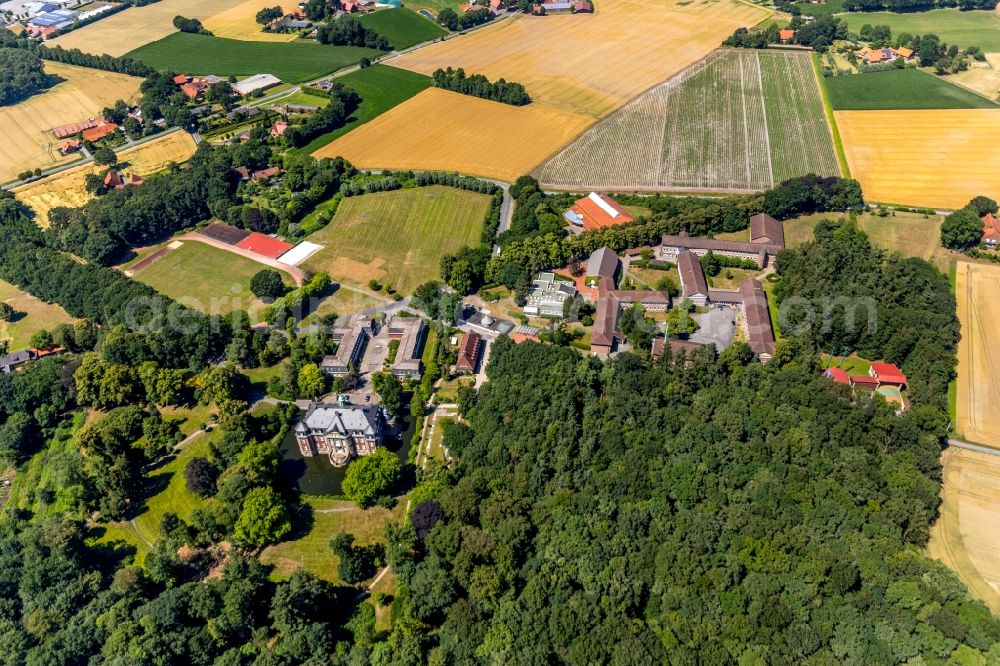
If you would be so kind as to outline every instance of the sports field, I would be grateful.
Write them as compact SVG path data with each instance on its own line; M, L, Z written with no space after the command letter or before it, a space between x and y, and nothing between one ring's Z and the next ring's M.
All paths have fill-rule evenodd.
M942 562L958 574L973 596L982 601L995 613L1000 613L1000 530L994 529L1000 511L1000 458L986 453L949 447L941 454L942 476L941 501L937 522L932 526L927 551L929 556Z
M241 255L195 241L183 241L179 247L172 249L154 262L136 272L133 277L181 303L210 314L225 314L240 308L250 312L251 318L259 314L263 304L250 292L249 283L254 274L268 267ZM283 274L286 284L292 285L291 278Z
M606 189L645 189L735 191L766 189L785 179L812 172L830 176L840 173L809 52L719 49L698 64L653 89L599 123L537 170L537 178L550 187Z
M44 61L45 72L65 80L51 88L14 105L0 108L0 124L7 128L0 146L0 181L13 180L20 171L37 168L46 169L78 160L79 156L63 157L59 151L61 142L54 137L50 130L55 127L84 120L99 114L104 107L111 105L118 99L132 100L137 96L140 78L100 70Z
M1000 109L966 109L962 110L846 111L836 111L835 115L852 176L860 181L867 201L928 207L958 208L965 205L971 198L980 194L996 198L1000 195L1000 153L986 148L1000 142ZM947 165L942 164L940 156L947 156Z
M379 64L358 70L337 78L336 81L356 91L362 98L361 103L352 115L353 119L344 126L332 132L319 136L300 150L306 153L312 153L352 130L357 126L368 122L426 89L432 84L430 78L414 72Z
M313 153L317 158L342 156L361 168L416 169L450 171L510 181L529 172L543 160L575 137L591 123L591 118L536 104L518 108L436 88L430 88Z
M331 46L305 41L282 43L251 41L241 41L197 34L177 32L130 52L126 55L157 69L169 69L190 74L215 74L221 76L270 73L287 83L298 83L313 79L359 61L363 57L373 57L382 53L378 50L349 46Z
M958 262L956 269L956 293L958 304L958 315L963 329L958 351L957 404L957 429L961 437L971 441L1000 447L1000 347L1000 299L996 298L1000 290L1000 266Z
M843 14L837 18L846 20L851 31L857 33L863 24L878 25L888 25L891 29L893 36L903 33L915 35L933 33L949 44L956 44L963 49L972 46L978 46L987 52L1000 52L1000 15L988 10L962 11L955 9L937 9L931 11L915 13L871 12Z
M464 67L467 72L523 83L534 101L569 112L596 118L604 116L642 92L706 56L738 27L755 25L771 15L769 10L733 0L717 0L713 2L606 0L598 4L594 15L554 15L542 17L523 15L501 21L463 37L435 44L391 60L393 65L429 74L441 67Z
M447 31L428 19L405 7L401 7L377 11L370 14L363 15L360 19L363 24L385 37L396 50L404 49L419 43L435 39L448 33Z
M75 320L58 305L47 303L21 290L9 283L0 280L0 302L6 303L12 306L18 314L13 322L0 322L0 341L8 340L10 352L28 348L31 335L40 330L51 330L56 326L63 323L71 323Z
M108 167L99 167L91 164L65 171L14 189L15 196L34 210L37 215L36 221L43 227L48 226L48 212L55 207L79 207L92 198L85 188L86 175L93 173L105 173ZM196 146L190 133L177 130L161 138L118 152L119 163L125 173L147 176L163 169L172 162L182 163L194 154Z
M280 6L286 13L297 7L292 3L286 1L284 5L274 0L246 0L203 21L204 27L218 37L240 40L268 42L287 42L294 41L299 36L295 33L278 33L264 32L261 25L256 22L255 16L261 9Z
M918 69L905 69L832 77L827 77L823 79L832 108L838 110L917 109L941 109L1000 108L992 101L952 83L945 79Z
M178 15L205 21L240 4L246 0L213 0L209 3L202 0L161 0L142 7L134 7L110 16L51 40L47 44L68 49L77 48L83 52L119 56L177 31L172 24L173 18Z
M363 285L373 279L393 287L402 294L410 294L417 285L438 276L441 257L466 245L478 245L491 198L485 195L442 186L430 186L345 198L340 204L332 222L306 239L326 246L305 262L302 267L313 272L327 271L334 280Z

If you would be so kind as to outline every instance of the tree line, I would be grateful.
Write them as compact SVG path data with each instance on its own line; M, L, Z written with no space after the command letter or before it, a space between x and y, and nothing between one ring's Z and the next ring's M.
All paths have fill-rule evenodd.
M77 49L66 50L59 46L51 47L43 45L34 40L19 36L8 30L2 30L0 34L0 47L23 49L34 52L42 59L68 64L87 67L136 76L147 76L156 71L143 63L124 57L116 57L108 55L94 55L85 53Z
M488 10L484 9L472 9L460 14L450 7L446 7L438 12L437 19L438 24L451 31L459 31L468 29L485 23L491 20Z
M327 21L317 27L317 40L322 44L365 47L385 51L392 51L392 46L386 38L363 24L356 16L346 14L338 18Z
M432 76L434 86L440 88L501 103L517 106L528 105L532 100L522 84L513 82L508 82L501 78L495 82L491 82L484 75L478 74L467 76L463 68L454 69L449 67L445 69L437 69Z

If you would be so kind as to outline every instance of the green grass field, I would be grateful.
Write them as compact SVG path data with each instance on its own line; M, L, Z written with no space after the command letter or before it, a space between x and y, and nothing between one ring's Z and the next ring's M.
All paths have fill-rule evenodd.
M429 186L346 198L341 202L333 219L326 227L311 235L308 240L326 246L305 262L303 268L316 272L325 271L336 281L365 285L372 279L392 286L401 293L410 294L417 285L438 276L441 256L467 245L476 245L480 239L484 217L490 206L490 196L442 186Z
M808 174L839 175L838 161L809 53L800 51L720 49L661 85L655 87L598 124L536 170L535 174L541 182L558 188L608 190L641 188L665 190L690 189L718 192L763 190L790 177Z
M9 283L0 281L0 301L11 305L17 313L13 322L0 322L0 341L9 341L9 351L17 351L29 347L29 340L34 333L40 330L51 330L56 326L63 323L72 323L75 319L65 312L61 306L47 303L21 290Z
M300 150L305 153L311 153L326 145L360 125L366 123L431 86L431 79L424 75L380 64L338 77L336 81L356 91L363 99L353 116L353 120L344 126L332 132L319 136Z
M844 0L829 0L822 4L803 2L794 3L803 16L821 17L839 13L844 11Z
M276 106L288 104L293 105L324 106L329 102L329 97L311 93L305 90L300 90L292 94L281 98L272 103L268 103L267 106Z
M238 309L257 311L264 305L249 291L249 283L254 274L268 267L243 256L196 241L184 241L182 245L136 273L133 277L166 295L205 312L225 314ZM291 278L283 274L287 285L293 284Z
M972 46L979 46L986 52L1000 52L1000 15L988 10L962 11L955 9L937 9L926 12L916 13L893 13L889 12L863 13L852 13L837 17L846 20L851 31L857 33L863 24L880 25L889 25L894 36L902 33L919 34L933 33L949 44L956 44L963 49Z
M939 109L1000 108L994 102L934 75L918 69L904 69L824 78L824 84L833 109L840 110L916 109Z
M447 34L446 30L428 19L405 7L400 7L378 11L362 16L360 20L365 25L385 37L396 50L402 50L419 43L432 40Z
M181 32L176 33L130 52L126 55L157 69L179 71L190 74L215 74L221 76L269 73L288 83L299 83L314 79L356 63L363 57L374 57L382 53L378 50L349 46L333 46L304 41L282 43L241 41Z

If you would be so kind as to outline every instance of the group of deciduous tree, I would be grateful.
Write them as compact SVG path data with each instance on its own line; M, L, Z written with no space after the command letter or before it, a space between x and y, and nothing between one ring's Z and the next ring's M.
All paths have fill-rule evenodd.
M436 87L511 105L520 106L529 104L531 99L523 85L515 82L508 82L501 78L495 82L490 82L484 75L478 74L467 76L463 68L454 69L450 67L446 69L438 69L432 74L433 82Z

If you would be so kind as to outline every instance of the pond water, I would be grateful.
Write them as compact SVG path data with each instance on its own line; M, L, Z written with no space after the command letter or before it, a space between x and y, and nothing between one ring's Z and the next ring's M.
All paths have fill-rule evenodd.
M302 456L295 439L294 432L291 428L281 443L280 450L282 454L280 473L292 487L303 493L313 495L342 495L341 485L347 467L334 467L325 455L310 457ZM409 416L401 417L402 431L398 438L388 440L384 446L398 457L405 466L415 430L415 419Z

